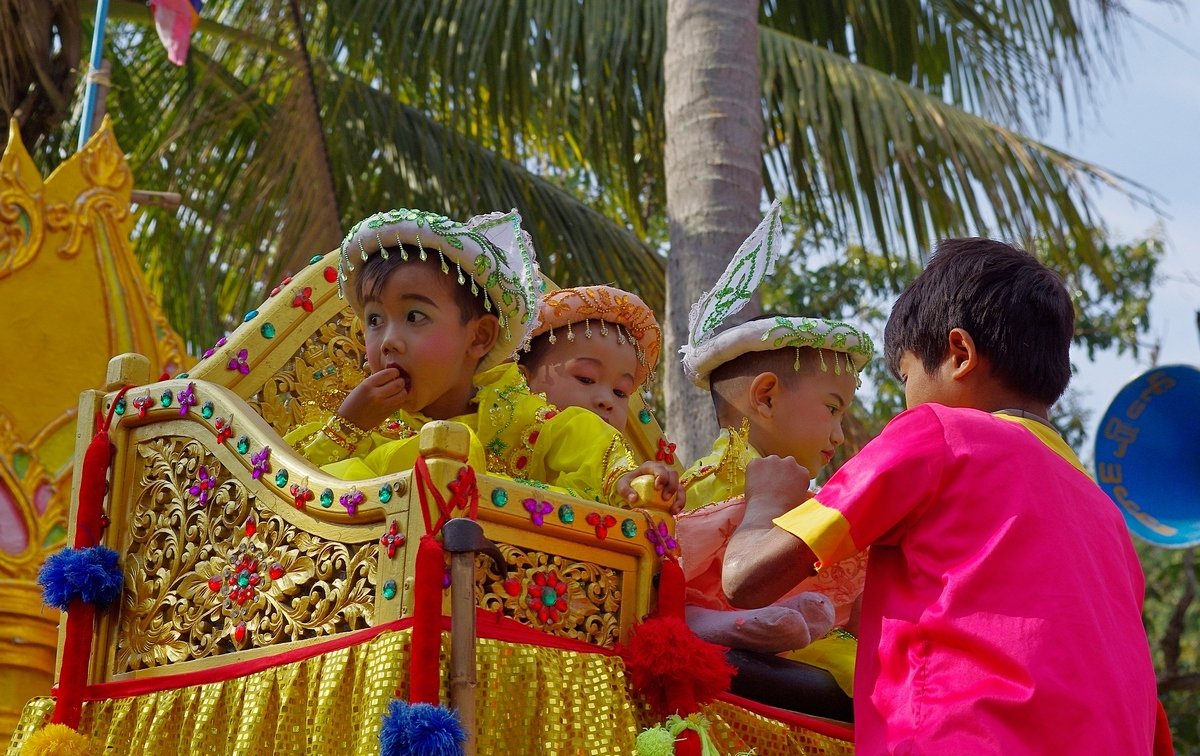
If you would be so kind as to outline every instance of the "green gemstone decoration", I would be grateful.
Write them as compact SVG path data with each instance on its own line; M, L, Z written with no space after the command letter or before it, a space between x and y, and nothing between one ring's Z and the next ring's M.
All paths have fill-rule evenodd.
M275 326L269 322L265 322L260 328L261 335L266 339L273 339L276 334Z
M16 451L13 455L13 468L18 477L23 477L31 461L31 457L29 453L21 451Z
M621 522L621 533L627 538L632 538L636 537L638 530L636 522L633 519L627 518Z
M259 314L257 310L251 310L243 317L243 322L248 322L255 318Z
M396 581L392 579L387 579L382 588L384 599L391 600L395 598L397 591Z
M163 392L160 397L160 402L161 406L165 408L171 406L173 399L173 395L172 391L168 389Z
M187 372L183 372L176 375L176 379L184 379L189 377L189 374Z
M381 503L387 503L392 499L393 493L393 488L391 484L386 484L379 490L379 499Z
M323 376L323 372L319 370L315 372L314 371L313 378L316 380L320 380Z
M315 264L319 262L323 259L324 255L315 255L309 260L309 264Z
M237 584L241 587L246 588L249 584L249 577L244 571L238 575L237 580Z
M491 502L497 507L504 507L508 502L508 494L503 488L495 488L491 494Z
M651 414L648 409L644 408L639 411L638 417L639 421L643 424L648 424L651 422L652 418Z
M332 489L326 488L321 492L319 499L321 506L325 508L328 508L333 504L334 496Z
M214 406L211 401L207 401L202 405L201 414L204 419L212 419L214 412Z
M290 475L286 469L280 469L275 476L275 484L282 489L287 483Z
M127 405L124 396L116 401L114 410L117 415L122 415L125 413Z
M250 444L248 436L243 435L237 440L236 448L239 454L244 454L248 453Z
M558 517L561 522L565 524L571 524L575 518L575 514L572 506L568 504L562 504L558 509Z

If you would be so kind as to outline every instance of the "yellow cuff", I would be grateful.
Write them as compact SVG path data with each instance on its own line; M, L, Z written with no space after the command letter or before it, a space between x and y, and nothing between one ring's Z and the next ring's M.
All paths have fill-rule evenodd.
M833 564L859 553L850 535L850 525L841 512L823 505L816 499L809 499L798 507L774 519L772 523L804 541L818 558L817 569Z

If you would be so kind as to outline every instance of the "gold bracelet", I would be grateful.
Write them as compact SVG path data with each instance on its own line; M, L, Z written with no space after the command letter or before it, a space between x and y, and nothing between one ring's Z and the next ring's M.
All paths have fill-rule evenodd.
M352 454L358 444L369 432L360 428L355 424L336 414L332 414L321 429L322 433L337 445Z

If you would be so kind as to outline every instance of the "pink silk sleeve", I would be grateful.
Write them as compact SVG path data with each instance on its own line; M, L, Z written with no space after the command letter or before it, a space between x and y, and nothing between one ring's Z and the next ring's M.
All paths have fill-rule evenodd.
M903 535L908 520L934 500L950 462L942 424L930 407L921 406L898 415L886 426L883 432L843 466L812 499L775 520L776 525L805 541L817 556L822 567L847 559L876 543L895 544Z

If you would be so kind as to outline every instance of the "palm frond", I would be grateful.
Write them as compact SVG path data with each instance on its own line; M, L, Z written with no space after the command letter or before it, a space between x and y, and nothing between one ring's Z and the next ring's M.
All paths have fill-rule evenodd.
M852 234L879 240L885 250L911 256L929 248L936 237L989 230L1021 241L1043 236L1063 246L1068 242L1095 255L1093 191L1107 185L1152 205L1155 195L1137 184L970 113L874 69L856 64L815 44L774 31L763 30L761 54L768 127L767 162L773 186L793 199L804 218L830 218L830 227L814 229L843 239Z

